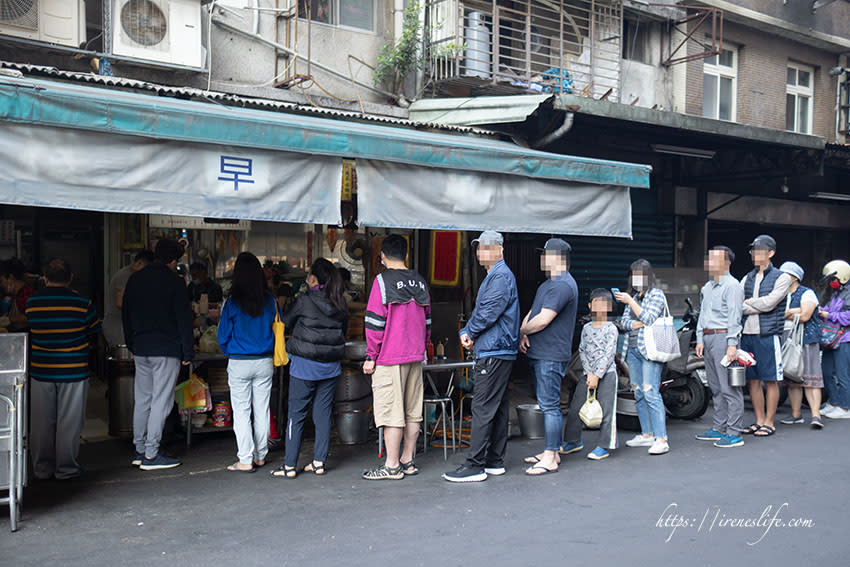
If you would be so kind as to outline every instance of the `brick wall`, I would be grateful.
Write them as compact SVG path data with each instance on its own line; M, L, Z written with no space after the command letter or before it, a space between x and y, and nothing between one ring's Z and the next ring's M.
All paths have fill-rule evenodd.
M785 130L786 90L786 69L789 61L806 64L815 68L813 134L824 137L831 142L835 137L836 80L828 75L829 69L837 65L837 55L733 23L724 22L724 43L736 45L739 49L736 108L737 122L750 125ZM686 114L702 115L703 59L687 63L686 98ZM699 47L692 41L687 52L694 53L701 51Z

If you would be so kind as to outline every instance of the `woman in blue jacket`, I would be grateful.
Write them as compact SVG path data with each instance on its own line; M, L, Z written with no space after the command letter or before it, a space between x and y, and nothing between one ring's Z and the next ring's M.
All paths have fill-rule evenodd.
M227 369L233 415L233 427L237 442L238 462L228 466L228 471L251 472L265 464L270 426L269 403L274 368L273 363L274 339L272 327L276 311L276 301L266 289L266 282L259 260L250 252L242 252L237 258L234 268L231 292L223 307L218 330L218 340L223 353L229 357Z

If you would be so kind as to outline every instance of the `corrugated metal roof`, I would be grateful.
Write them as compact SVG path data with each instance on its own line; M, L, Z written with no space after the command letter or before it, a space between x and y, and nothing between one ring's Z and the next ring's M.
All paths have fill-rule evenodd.
M534 95L489 96L466 98L446 98L424 99L413 102L409 109L411 119L446 124L471 126L469 125L523 122L530 115L537 110L540 105L555 96L551 94Z
M203 101L233 106L325 116L346 120L385 124L417 129L468 134L493 137L499 134L490 131L466 126L449 125L430 122L420 122L390 117L301 104L262 98L248 97L217 91L211 91L190 87L179 87L126 78L63 70L53 67L4 61L0 61L0 69L15 69L26 75L49 77L74 82L93 84L111 88L115 88L152 93L156 95Z

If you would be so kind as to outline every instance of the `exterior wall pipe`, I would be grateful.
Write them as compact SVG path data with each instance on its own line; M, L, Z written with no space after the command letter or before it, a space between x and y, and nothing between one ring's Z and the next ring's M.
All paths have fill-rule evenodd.
M357 85L373 92L387 97L393 100L397 100L398 96L376 88L368 84L356 80L320 63L314 61L310 62L308 58L285 46L267 39L258 34L256 34L243 30L231 25L219 17L214 15L212 22L219 27L228 31L253 39L270 47L276 48L292 56L307 62L320 69L346 81L352 81Z
M573 126L575 113L573 112L566 112L562 125L555 130L534 143L532 147L536 149L544 147L564 136Z

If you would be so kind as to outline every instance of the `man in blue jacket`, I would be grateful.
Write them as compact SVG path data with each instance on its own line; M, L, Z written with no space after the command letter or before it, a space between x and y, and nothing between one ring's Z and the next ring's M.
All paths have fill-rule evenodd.
M503 238L500 233L487 230L472 242L478 245L477 252L478 261L488 272L479 290L475 308L467 324L459 333L463 348L472 349L475 361L474 374L475 394L472 405L472 428L469 452L466 462L454 471L445 473L442 478L451 482L476 482L486 480L488 475L501 475L505 473L504 460L508 434L509 403L508 382L519 347L520 313L515 276L503 260Z

